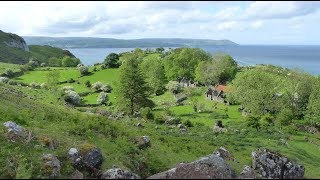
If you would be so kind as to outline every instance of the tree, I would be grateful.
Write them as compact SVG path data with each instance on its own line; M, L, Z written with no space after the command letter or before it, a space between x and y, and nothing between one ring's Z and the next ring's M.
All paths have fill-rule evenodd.
M307 107L307 109L305 113L305 119L310 122L312 123L310 124L315 124L318 126L320 126L320 78L317 78L317 79L312 88L312 90Z
M256 68L254 68L238 73L230 86L234 88L234 92L229 94L232 94L236 101L243 105L246 111L251 113L255 115L262 115L269 112L273 114L277 113L277 111L281 110L282 106L281 101L282 97L277 95L279 89L278 87L280 83L278 79L274 74L266 72Z
M119 59L119 55L115 53L111 53L105 58L104 62L106 65L106 66L111 68L115 68L119 67L119 61L118 63Z
M162 53L165 49L163 47L159 47L157 48L156 49L157 54L158 53Z
M168 80L176 80L180 79L184 77L191 80L194 80L195 74L195 70L200 61L209 61L211 57L210 53L206 52L201 49L197 48L177 48L172 51L172 53L167 56L166 55L163 59L163 63L165 71L165 74Z
M148 87L143 75L138 65L138 62L133 58L129 58L124 62L120 68L118 85L116 90L117 98L117 105L119 109L127 112L133 115L135 111L139 111L141 107L154 107L154 103L149 99L150 93L150 88Z
M61 67L62 65L62 59L60 59L56 57L50 57L48 60L48 65L54 67Z
M218 84L220 79L219 79L221 72L221 70L211 61L201 61L195 70L195 80L201 83L202 84L209 85L214 84Z
M149 87L151 88L152 92L156 94L157 95L163 94L165 90L165 84L166 82L164 68L161 62L161 61L156 58L152 58L150 59L145 59L140 65L141 70Z
M79 64L81 64L81 61L77 58L72 58L68 56L64 56L62 59L61 64L63 67L75 67Z
M214 64L215 63L217 63L217 69L219 69L221 71L219 75L219 81L222 83L229 81L231 81L235 76L237 72L237 68L238 66L236 62L230 55L226 54L224 54L216 53L213 57Z
M55 70L48 72L47 77L47 82L46 82L49 89L57 89L57 88L59 81L60 75L60 71L56 70Z
M251 115L246 118L247 120L247 126L250 127L256 128L256 129L258 132L261 126L260 121L260 117L256 116L251 116Z

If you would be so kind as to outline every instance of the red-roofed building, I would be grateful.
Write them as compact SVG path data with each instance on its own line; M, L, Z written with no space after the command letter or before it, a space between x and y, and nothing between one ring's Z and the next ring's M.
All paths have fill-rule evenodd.
M208 88L207 92L206 93L206 99L211 100L213 100L221 102L226 102L225 100L225 96L224 92L225 93L227 88L225 88L227 87L223 85L219 85L213 88L213 87Z

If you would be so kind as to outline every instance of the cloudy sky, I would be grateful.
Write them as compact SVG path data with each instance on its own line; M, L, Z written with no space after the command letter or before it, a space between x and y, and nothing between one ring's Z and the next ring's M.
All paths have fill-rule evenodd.
M22 36L42 36L65 37L69 36L78 37L101 37L126 39L149 38L186 38L209 39L228 39L240 44L290 44L303 45L308 44L312 45L320 43L320 2L294 2L284 1L280 2L272 1L259 2L249 1L244 2L240 1L228 2L219 1L215 2L206 1L198 2L187 1L165 2L140 1L133 2L127 1L119 2L117 1L105 2L96 1L92 2L86 1L76 2L72 1L52 2L47 1L37 2L26 1L24 2L9 2L0 1L0 30L15 33Z

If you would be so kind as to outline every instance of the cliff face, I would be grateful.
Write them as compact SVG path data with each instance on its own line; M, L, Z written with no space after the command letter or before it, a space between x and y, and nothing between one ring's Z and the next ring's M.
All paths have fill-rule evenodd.
M20 49L24 51L29 51L29 49L24 39L21 37L15 34L10 33L6 33L0 30L0 42L4 43L6 46L13 47Z

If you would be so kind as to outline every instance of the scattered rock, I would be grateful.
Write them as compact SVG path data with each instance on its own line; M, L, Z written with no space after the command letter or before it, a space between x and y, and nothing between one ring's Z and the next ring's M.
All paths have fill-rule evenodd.
M256 176L254 171L251 167L247 166L246 165L240 174L240 178L243 179L256 179Z
M186 128L183 124L179 124L176 126L180 129L186 129Z
M51 177L55 177L60 176L60 171L61 165L60 167L60 162L56 156L51 154L44 154L42 157L43 164L42 169L43 169L45 174Z
M139 122L135 125L138 127L139 127L143 128L144 126Z
M126 170L123 170L119 168L113 168L108 170L102 174L101 179L141 179L140 176L137 175L133 173Z
M97 148L93 148L95 149L90 150L87 154L83 156L83 162L85 166L91 170L96 171L94 170L100 169L101 166L103 161L103 157L99 149Z
M139 148L145 148L149 146L150 146L150 137L148 136L143 136L141 137L136 139L136 143L137 143Z
M235 172L231 167L230 165L226 163L224 159L214 154L211 155L207 156L200 159L196 161L189 163L182 163L178 165L174 168L167 171L156 174L149 177L146 179L215 179L222 178L220 179L232 178L236 178L236 176Z
M319 133L318 129L316 127L310 126L306 126L305 129L308 133L315 134Z
M225 128L224 127L221 120L216 120L215 125L216 126L221 128Z
M213 154L214 154L226 160L235 160L235 159L231 153L223 147L220 147L220 148L213 152Z
M73 165L77 164L80 160L80 156L79 151L75 148L70 148L70 150L68 152L68 156L70 160L71 160Z
M4 123L5 129L6 127L6 135L9 140L13 142L15 142L19 140L20 140L20 141L25 139L27 135L27 134L24 129L25 128L23 128L15 123L11 121L8 121Z
M84 177L83 173L79 172L81 171L75 170L71 175L70 179L83 179Z
M303 178L304 174L304 166L296 164L285 157L282 157L279 155L266 149L259 149L256 151L252 152L253 162L253 169L257 171L258 173L262 175L262 177L268 178L295 179L299 179Z

